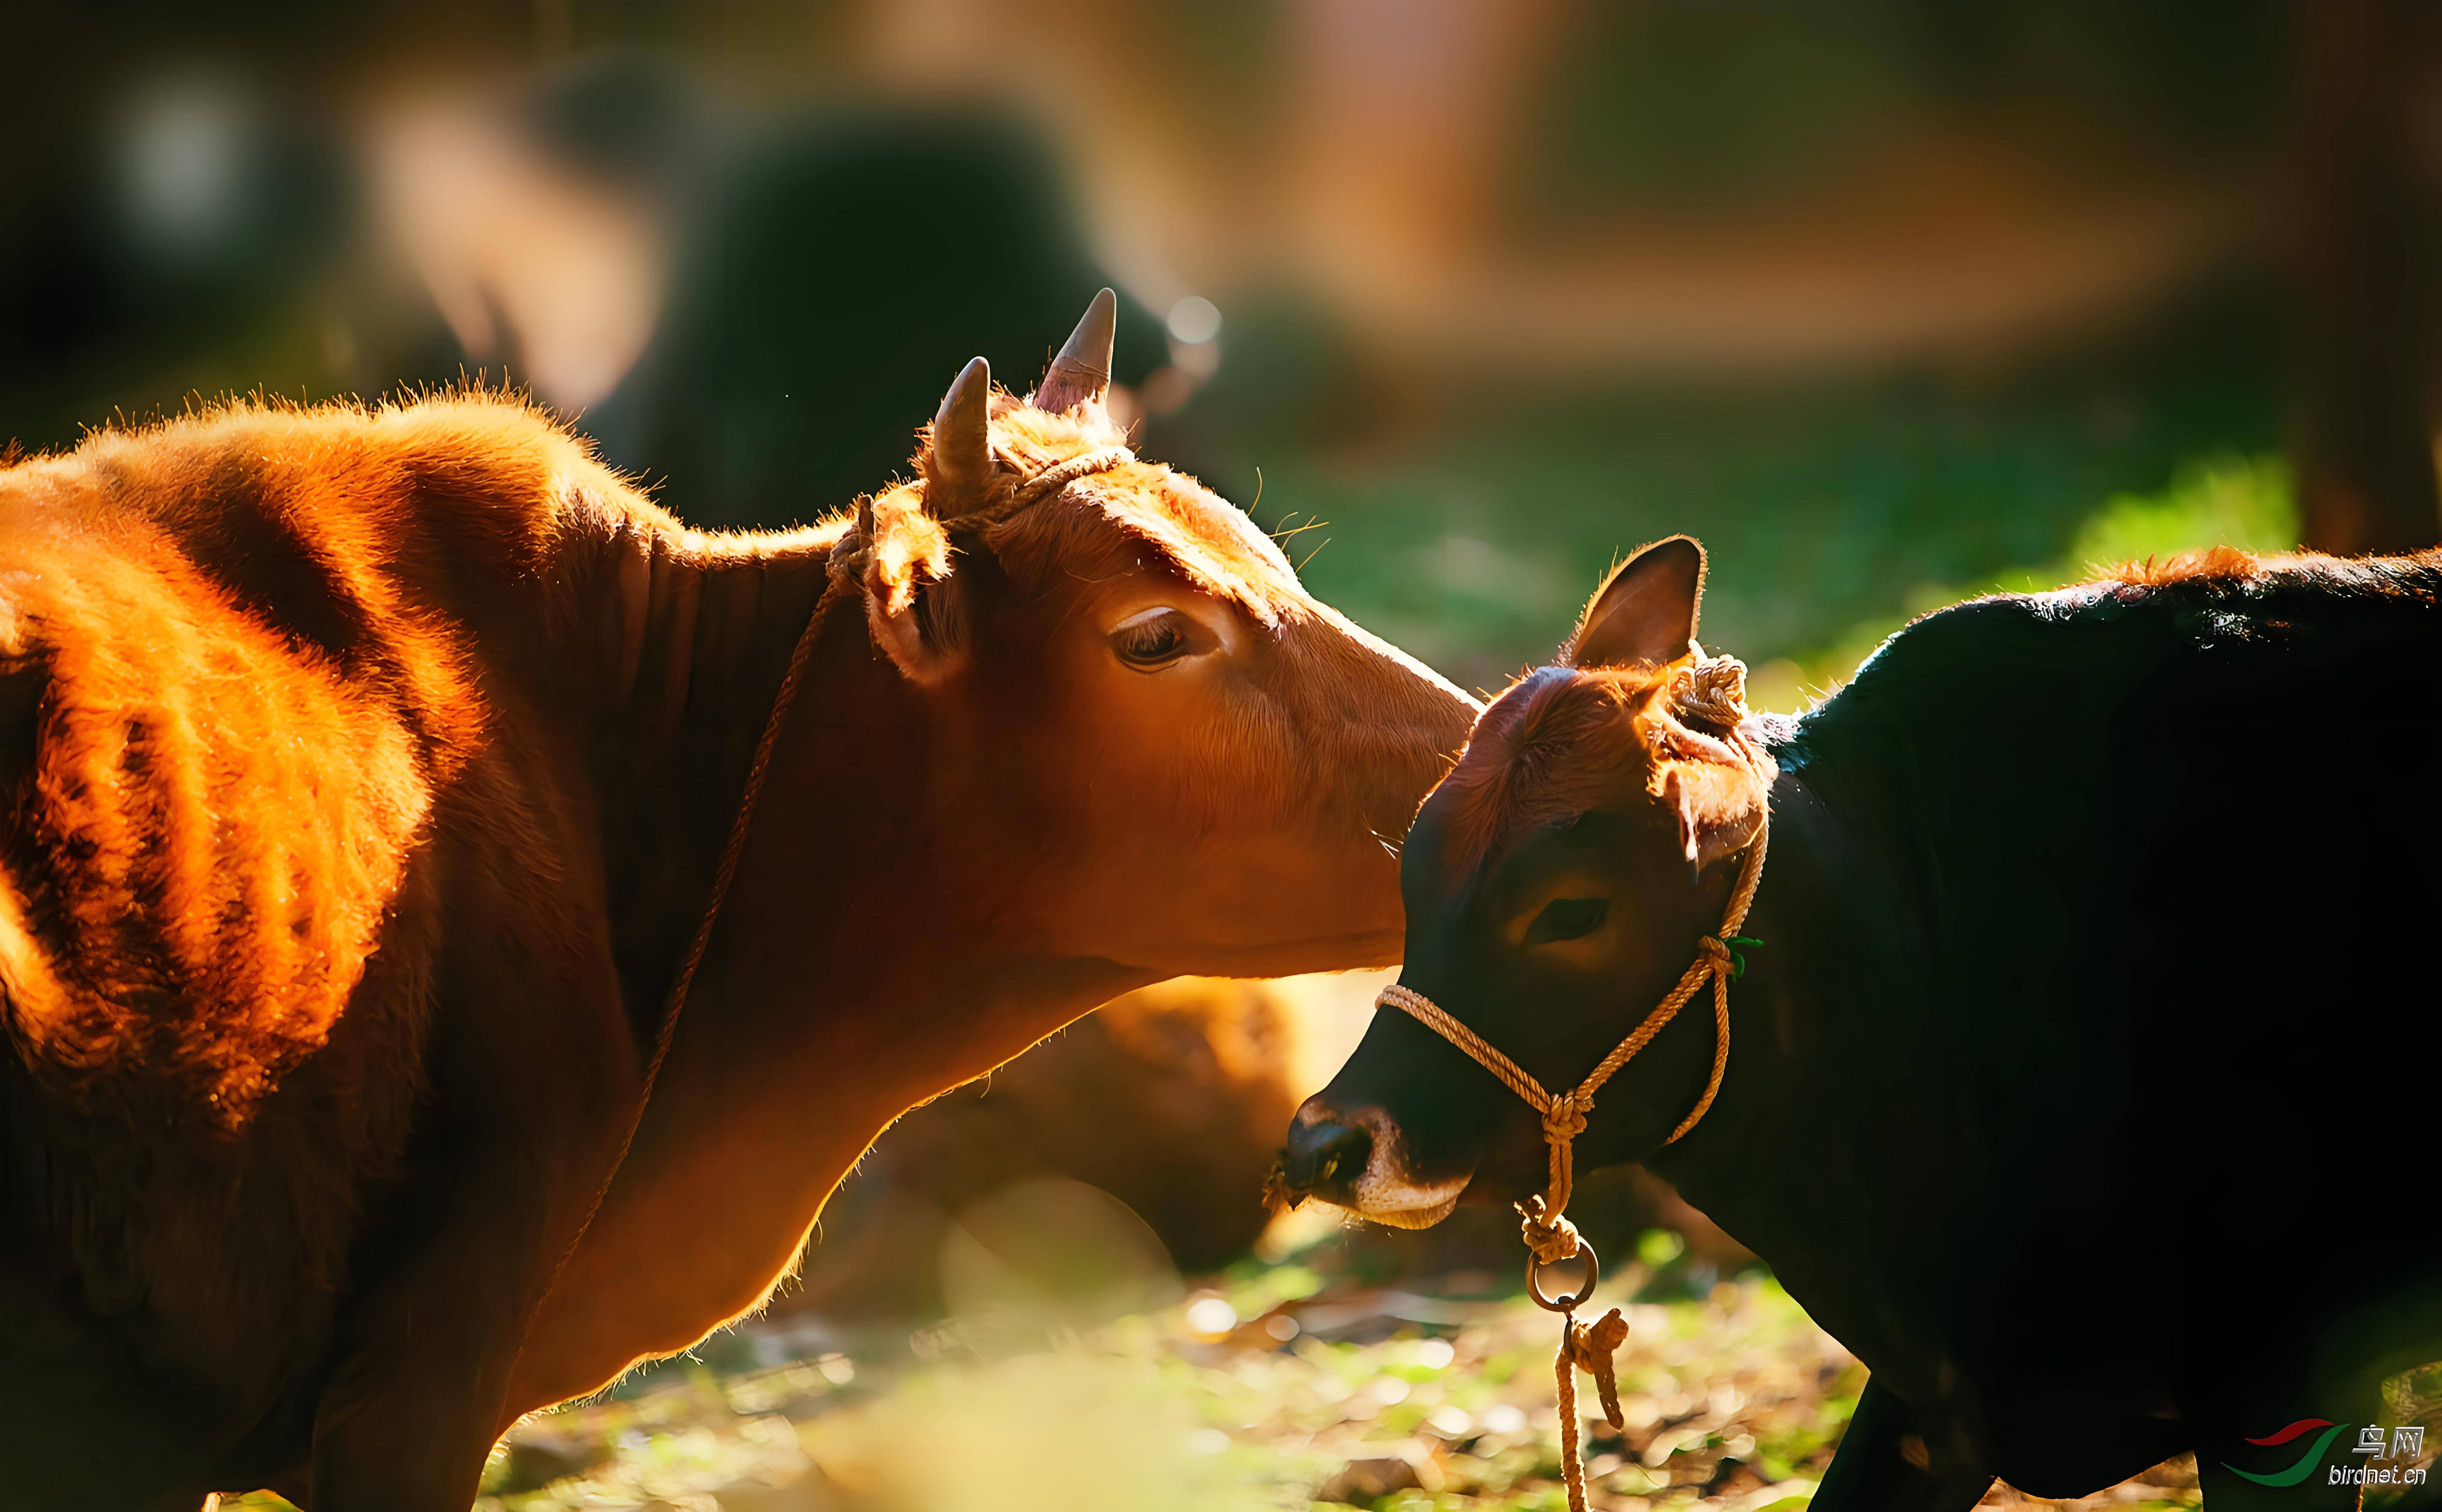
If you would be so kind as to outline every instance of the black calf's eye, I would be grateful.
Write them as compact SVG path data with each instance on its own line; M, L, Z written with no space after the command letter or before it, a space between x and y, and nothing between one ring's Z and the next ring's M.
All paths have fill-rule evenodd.
M1530 925L1526 938L1529 945L1581 938L1599 928L1607 915L1608 900L1600 898L1553 900L1544 907Z

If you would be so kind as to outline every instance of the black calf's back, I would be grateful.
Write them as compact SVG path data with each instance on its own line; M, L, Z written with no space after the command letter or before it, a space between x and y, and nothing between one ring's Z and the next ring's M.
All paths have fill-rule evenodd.
M2442 571L2425 557L2354 564L2308 558L1959 606L1903 631L1835 699L1778 732L1774 858L1751 930L1769 943L1741 996L1740 1037L1712 1125L1651 1162L1762 1255L1940 1442L2039 1495L2081 1495L2190 1446L2260 1470L2243 1441L2305 1416L2370 1422L2374 1380L2442 1354L2442 1208L2431 1198L2436 987L2430 921L2441 916Z

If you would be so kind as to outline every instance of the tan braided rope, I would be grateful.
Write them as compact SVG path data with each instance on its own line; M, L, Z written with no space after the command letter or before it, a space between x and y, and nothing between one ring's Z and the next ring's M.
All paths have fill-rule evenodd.
M869 547L871 500L866 498L851 526L833 546L826 563L828 582L793 647L777 693L754 750L738 806L727 834L702 915L666 995L652 1051L643 1071L636 1110L584 1219L573 1235L553 1273L555 1284L596 1216L639 1132L659 1075L673 1045L676 1029L734 879L786 717L800 689L811 651L832 605L861 589ZM939 521L946 534L988 527L1086 477L1137 460L1126 446L1108 446L1066 459L1029 477L1004 453L995 453L1005 469L982 503L969 513Z
M1740 967L1732 942L1739 938L1760 882L1769 838L1769 809L1761 815L1717 933L1700 938L1696 957L1660 1004L1574 1088L1556 1095L1495 1047L1423 994L1397 983L1383 988L1376 1003L1399 1009L1437 1032L1490 1071L1539 1113L1549 1157L1547 1190L1518 1204L1523 1240L1530 1251L1530 1285L1535 1268L1575 1257L1586 1247L1565 1212L1574 1182L1573 1139L1585 1130L1597 1090L1648 1046L1708 981L1711 985L1716 1024L1713 1061L1703 1095L1664 1142L1674 1143L1697 1126L1713 1103L1725 1075L1729 1044L1728 988ZM1595 1377L1607 1417L1616 1429L1625 1425L1616 1395L1613 1354L1627 1337L1627 1324L1616 1307L1593 1326L1576 1322L1575 1310L1593 1291L1591 1270L1585 1291L1557 1303L1534 1287L1537 1302L1561 1314L1562 1332L1555 1367L1564 1484L1571 1512L1587 1512L1576 1371L1584 1369ZM1738 729L1744 719L1743 666L1732 657L1704 658L1677 675L1667 696L1681 717L1722 728L1740 756L1758 760Z

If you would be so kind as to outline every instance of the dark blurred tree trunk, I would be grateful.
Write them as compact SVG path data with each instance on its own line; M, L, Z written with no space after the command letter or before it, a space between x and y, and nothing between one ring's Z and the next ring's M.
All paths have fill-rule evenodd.
M2305 542L2315 549L2346 554L2405 551L2442 541L2435 473L2433 335L2442 257L2434 207L2435 63L2438 9L2424 0L2300 0L2303 73L2290 194L2302 378L2296 446Z

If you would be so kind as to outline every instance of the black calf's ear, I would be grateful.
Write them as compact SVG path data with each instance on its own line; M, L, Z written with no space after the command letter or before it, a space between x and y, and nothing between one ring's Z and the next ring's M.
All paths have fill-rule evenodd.
M1640 663L1664 664L1687 654L1696 636L1705 567L1704 550L1693 538L1680 535L1643 548L1619 566L1593 597L1562 655L1563 664L1579 667L1624 666Z
M1765 787L1753 772L1695 762L1672 762L1662 775L1659 793L1663 806L1676 817L1681 847L1688 863L1701 874L1725 857L1744 850L1755 839L1764 820Z

